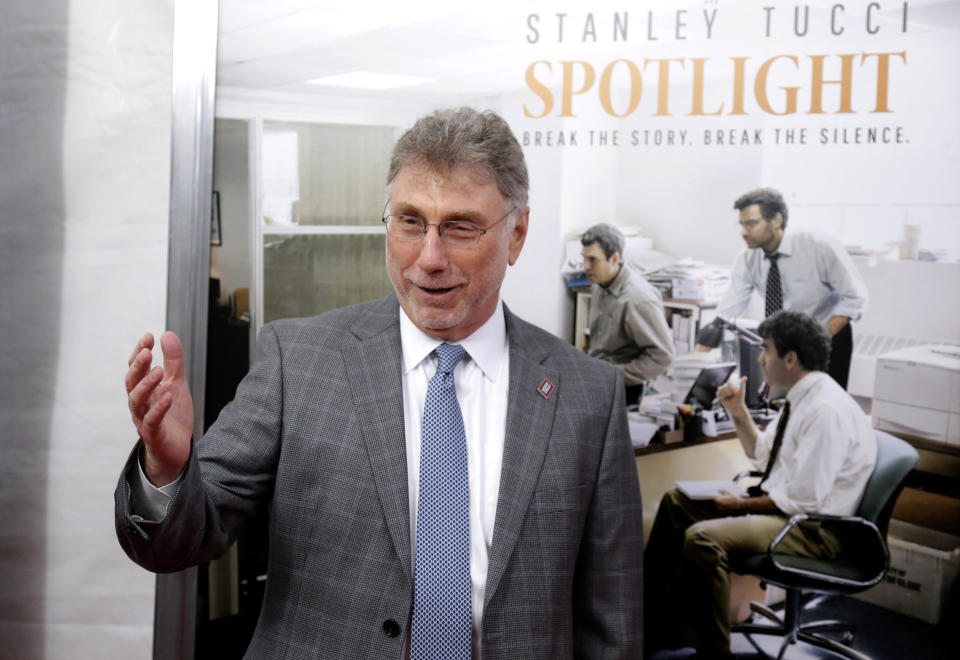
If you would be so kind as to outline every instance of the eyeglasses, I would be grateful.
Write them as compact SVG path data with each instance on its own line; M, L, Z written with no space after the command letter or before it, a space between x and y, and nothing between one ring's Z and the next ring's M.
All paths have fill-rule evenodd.
M460 247L468 247L475 246L483 235L506 218L517 209L512 206L504 216L485 228L466 220L448 220L435 224L427 223L425 219L420 217L401 214L388 214L383 216L382 220L386 227L387 233L392 237L400 240L411 241L420 240L427 233L429 226L436 226L441 240L448 245Z

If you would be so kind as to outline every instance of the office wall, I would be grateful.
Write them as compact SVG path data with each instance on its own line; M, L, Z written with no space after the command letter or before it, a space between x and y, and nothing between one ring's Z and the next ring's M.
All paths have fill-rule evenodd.
M0 529L0 656L15 658L148 658L151 650L154 576L133 565L120 550L113 533L112 494L117 474L136 437L126 410L123 376L132 347L143 331L164 329L171 84L172 8L170 2L142 3L106 0L95 3L37 0L4 4L0 35L0 335L0 506L4 521Z

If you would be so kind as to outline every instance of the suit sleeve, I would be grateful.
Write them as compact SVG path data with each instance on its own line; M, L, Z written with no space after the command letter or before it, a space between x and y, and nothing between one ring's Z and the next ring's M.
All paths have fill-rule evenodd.
M139 443L130 455L115 492L115 524L119 542L130 558L148 570L159 572L176 571L221 556L242 532L244 525L263 513L271 497L279 448L282 408L282 357L276 334L270 325L263 327L257 346L257 358L239 387L235 399L224 410L205 436L194 443L178 489L169 503L165 517L158 521L147 521L131 508L131 483L137 478Z
M643 595L642 557L643 549L642 507L635 458L630 440L624 404L624 390L621 378L618 371L612 389L608 419L596 483L588 513L574 583L574 630L575 652L577 658L631 659L642 657Z

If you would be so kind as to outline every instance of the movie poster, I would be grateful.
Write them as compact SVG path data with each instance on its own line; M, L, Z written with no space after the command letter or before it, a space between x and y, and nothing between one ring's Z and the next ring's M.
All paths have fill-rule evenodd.
M531 176L531 229L521 260L508 274L503 298L532 321L570 339L574 301L561 275L569 239L598 221L611 221L649 238L655 251L728 267L743 246L732 204L742 192L765 185L781 190L790 208L790 226L833 233L867 270L881 264L872 287L878 289L860 331L918 334L897 312L905 294L930 277L955 284L960 247L960 130L956 119L960 96L956 67L960 59L960 1L913 0L775 3L764 0L600 0L588 3L559 0L503 0L465 5L427 0L402 3L360 3L354 7L304 1L270 24L249 29L260 52L296 49L280 90L311 89L297 108L333 122L366 122L403 128L431 108L465 104L497 110L509 121L525 151ZM256 74L257 60L231 50L244 31L240 20L236 30L222 30L218 86L229 87L238 73ZM887 261L898 261L905 236L914 239L910 260L943 267L935 271L885 270ZM960 320L953 316L933 322L934 334L960 334ZM356 80L372 74L396 81L378 88ZM885 295L888 281L903 283L895 297ZM274 113L291 113L278 100L270 99ZM934 305L922 292L911 302Z

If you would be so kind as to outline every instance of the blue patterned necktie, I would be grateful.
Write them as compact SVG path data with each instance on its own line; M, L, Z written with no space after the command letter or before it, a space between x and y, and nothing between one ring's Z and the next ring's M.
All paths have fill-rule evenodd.
M411 660L468 660L471 656L472 627L469 528L469 487L466 442L462 416L455 392L453 370L466 353L462 346L443 343L436 350L438 361L437 370L428 387L423 418L416 537L414 600L411 633Z

